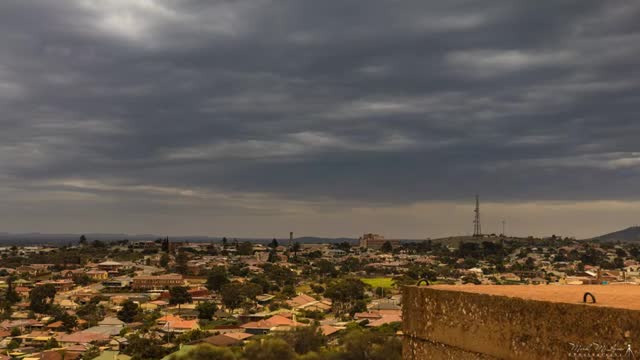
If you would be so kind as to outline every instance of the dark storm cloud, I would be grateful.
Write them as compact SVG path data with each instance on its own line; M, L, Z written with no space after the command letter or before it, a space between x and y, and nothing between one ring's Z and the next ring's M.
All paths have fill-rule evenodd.
M2 109L0 143L1 184L17 193L37 189L81 191L97 195L135 189L151 197L192 189L206 192L250 192L300 200L335 199L371 203L406 203L423 200L455 200L479 192L496 199L635 199L640 164L638 111L640 80L636 65L640 54L640 5L634 2L570 1L409 1L405 2L293 1L77 1L3 1L0 5L0 103Z

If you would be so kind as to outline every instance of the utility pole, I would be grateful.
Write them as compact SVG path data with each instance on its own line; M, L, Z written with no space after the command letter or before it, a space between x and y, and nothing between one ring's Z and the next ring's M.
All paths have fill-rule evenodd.
M481 225L480 218L480 208L479 197L480 196L476 195L476 206L474 212L475 212L474 227L474 232L473 236L476 237L481 237L482 235Z

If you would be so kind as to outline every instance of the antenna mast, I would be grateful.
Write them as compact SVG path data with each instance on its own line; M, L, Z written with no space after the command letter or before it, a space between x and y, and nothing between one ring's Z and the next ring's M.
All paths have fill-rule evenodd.
M474 228L474 232L473 236L476 237L481 237L482 235L480 217L480 208L479 197L480 196L476 195L476 204L475 211Z

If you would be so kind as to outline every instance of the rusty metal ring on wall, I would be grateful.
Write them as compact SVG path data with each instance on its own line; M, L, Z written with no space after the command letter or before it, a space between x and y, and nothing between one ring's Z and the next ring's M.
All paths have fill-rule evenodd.
M596 299L594 295L592 293L588 292L586 292L583 297L583 302L586 303L587 303L587 297L589 297L590 296L592 300L592 303L596 303Z

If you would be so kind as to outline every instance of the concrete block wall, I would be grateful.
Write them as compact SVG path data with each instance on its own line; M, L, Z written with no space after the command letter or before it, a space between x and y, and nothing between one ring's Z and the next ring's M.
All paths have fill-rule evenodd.
M598 351L618 349L617 355L630 344L635 351L636 358L640 358L640 311L605 307L597 307L586 304L573 304L531 300L502 296L439 289L432 287L407 286L403 290L403 330L405 335L403 354L405 360L440 359L575 359L574 344L586 347L597 345L603 346Z

